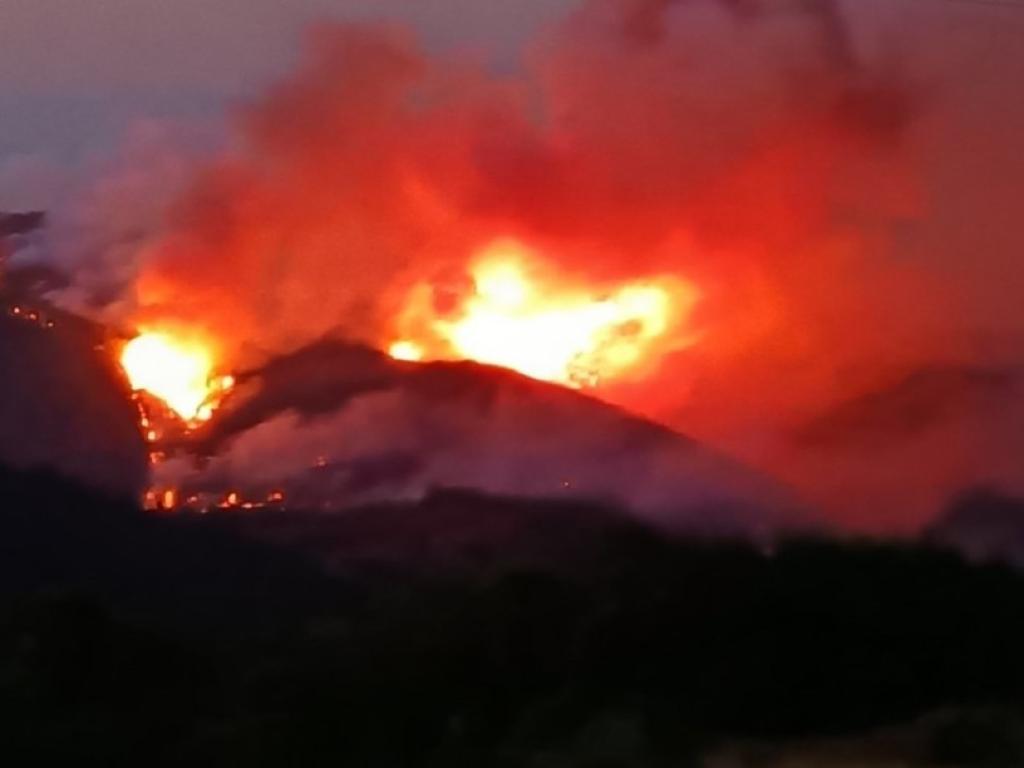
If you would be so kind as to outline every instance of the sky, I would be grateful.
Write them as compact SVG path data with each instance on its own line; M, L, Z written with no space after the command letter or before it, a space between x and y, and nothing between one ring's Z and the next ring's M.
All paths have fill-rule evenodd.
M319 19L389 19L414 27L429 45L484 50L496 66L512 66L523 38L571 5L570 0L519 0L497 3L472 0L140 0L4 0L0 5L0 170L23 179L45 162L78 163L117 144L133 121L152 119L200 122L219 120L226 103L253 95L265 84L287 72L301 47L304 28Z
M289 72L302 48L305 30L315 21L325 19L385 20L413 28L430 48L461 49L482 55L496 68L515 68L525 41L577 4L574 0L299 0L3 0L0 4L0 208L56 205L54 194L70 171L84 171L122 147L139 124L156 123L167 129L220 135L227 106L257 96L265 86ZM845 4L845 12L858 35L857 45L871 45L871 27L900 27L899 19L931 15L954 30L964 19L996 15L1007 22L1007 38L1024 29L1024 12L960 0L861 0ZM1011 39L994 42L1005 47Z

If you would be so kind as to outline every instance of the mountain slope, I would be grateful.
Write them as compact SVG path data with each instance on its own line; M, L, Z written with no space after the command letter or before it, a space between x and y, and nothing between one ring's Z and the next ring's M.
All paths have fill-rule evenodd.
M646 520L669 526L710 532L759 534L806 523L798 506L782 486L691 439L573 390L529 379L511 371L470 363L403 364L369 348L327 339L240 376L238 391L213 420L176 448L205 459L199 466L185 458L158 466L158 481L213 493L233 488L258 498L275 488L286 489L290 505L309 508L339 508L377 501L420 498L434 487L473 488L490 494L597 501L629 509Z

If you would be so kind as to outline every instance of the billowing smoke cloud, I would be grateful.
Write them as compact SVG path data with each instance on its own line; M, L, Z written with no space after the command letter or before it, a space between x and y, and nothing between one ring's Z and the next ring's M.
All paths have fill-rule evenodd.
M136 255L140 271L133 301L120 305L131 322L176 322L205 329L233 367L250 367L332 332L378 347L388 341L403 297L414 282L451 283L481 246L497 237L518 237L575 274L596 282L662 273L679 275L697 284L703 296L691 323L701 342L669 356L641 380L606 383L598 395L712 443L777 474L847 523L900 530L918 525L942 495L979 480L1013 483L1016 469L994 457L1019 456L1019 446L978 409L987 396L952 397L911 433L861 407L872 392L880 398L935 367L962 372L1012 369L1024 315L1016 300L1024 275L1012 266L1024 242L1012 210L1024 191L1024 167L1013 146L1024 125L1024 110L1012 99L1023 61L1002 26L1017 17L972 9L909 8L896 17L874 3L665 0L590 0L532 46L526 74L497 77L471 61L427 55L402 28L319 26L301 70L239 116L234 150L203 169L171 208L166 225ZM984 455L963 459L977 430L984 432ZM985 58L977 58L972 35L989 42ZM283 421L273 425L276 436L300 432Z
M376 343L392 318L401 283L462 268L475 247L499 235L516 235L539 243L568 266L586 266L591 275L632 273L645 266L683 270L715 249L792 243L830 214L828 194L851 163L899 140L908 106L896 87L878 90L835 63L835 13L784 7L743 24L716 4L697 3L677 35L664 28L658 38L638 46L629 18L639 13L667 26L667 9L637 10L631 3L587 3L539 47L531 81L496 79L464 63L429 58L398 30L324 26L314 33L309 57L301 72L242 116L243 147L205 172L175 210L171 227L153 246L139 292L144 308L173 304L172 315L210 328L216 338L244 337L264 352L278 351L336 326ZM798 51L791 62L776 61L780 42Z

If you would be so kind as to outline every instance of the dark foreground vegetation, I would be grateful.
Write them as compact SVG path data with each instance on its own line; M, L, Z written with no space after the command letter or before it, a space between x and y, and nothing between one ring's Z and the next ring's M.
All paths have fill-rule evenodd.
M929 731L919 751L930 765L1021 765L1015 709L1024 703L1024 578L1006 568L969 566L951 554L895 545L794 542L769 550L738 544L666 540L602 510L444 494L417 505L352 514L362 533L325 520L319 551L279 521L222 517L154 518L47 474L0 473L0 755L17 757L4 763L116 766L434 766L447 768L497 766L687 766L731 744L845 737L938 712L960 712ZM405 541L427 535L450 544L445 558L394 555L367 542ZM431 533L425 520L452 528Z

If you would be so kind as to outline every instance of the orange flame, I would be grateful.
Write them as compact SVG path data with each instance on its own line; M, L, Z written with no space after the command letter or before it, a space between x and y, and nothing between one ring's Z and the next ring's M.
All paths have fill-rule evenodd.
M213 354L210 347L198 341L178 338L167 332L144 331L124 346L119 360L134 390L147 392L163 401L186 422L195 423L209 420L221 397L234 386L234 379L229 376L214 376ZM149 429L147 436L150 441L157 439L156 432Z
M390 356L397 360L412 362L417 362L422 360L424 355L423 349L417 343L406 340L393 342L388 351Z
M695 287L677 278L664 277L632 281L597 290L568 285L547 273L539 258L516 241L501 240L484 249L468 270L474 287L453 312L442 314L436 310L432 285L419 284L410 295L401 324L412 331L388 346L391 357L409 361L452 358L469 359L513 369L531 377L581 388L621 376L649 363L668 344L687 347L694 338L680 338L677 330L699 297Z

